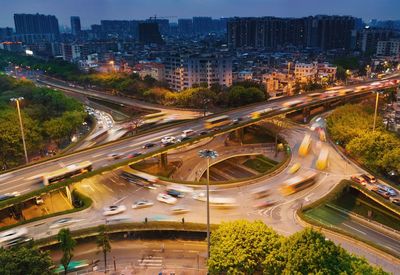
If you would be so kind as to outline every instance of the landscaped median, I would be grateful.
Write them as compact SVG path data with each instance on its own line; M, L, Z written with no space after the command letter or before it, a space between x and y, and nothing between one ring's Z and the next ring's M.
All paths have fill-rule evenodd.
M363 242L371 246L399 258L398 250L396 252L378 243L364 238L362 234L358 234L348 228L348 225L344 224L344 221L353 220L370 228L380 232L385 235L389 235L395 237L400 238L396 233L398 229L397 224L389 223L382 225L378 222L390 218L400 221L400 207L385 200L376 194L357 184L348 180L342 180L330 193L316 201L297 210L297 214L300 219L308 224L330 231L333 231ZM353 200L347 195L353 193ZM372 210L365 211L365 207ZM341 199L346 196L345 200Z
M170 238L172 234L177 238L184 235L190 235L191 233L195 234L197 239L206 239L207 226L206 224L198 223L175 222L163 221L150 221L148 222L125 223L117 224L111 224L107 225L107 233L112 234L116 234L120 233L127 234L125 237L133 238L146 232L152 234L153 232L158 239L164 235L160 232L164 232L165 237L168 233ZM76 239L81 240L93 237L99 234L99 227L98 226L72 231L71 230L72 236ZM55 235L35 241L35 244L40 247L44 247L51 246L58 243L57 236ZM218 225L211 224L211 230L218 228Z

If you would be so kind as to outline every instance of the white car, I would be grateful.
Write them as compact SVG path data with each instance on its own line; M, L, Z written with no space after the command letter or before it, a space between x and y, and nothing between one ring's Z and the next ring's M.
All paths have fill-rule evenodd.
M175 137L171 136L168 136L164 137L161 139L161 143L165 145L166 144L176 143L176 141Z
M184 206L180 205L181 206L175 206L170 209L172 214L184 214L189 212L191 210L189 209Z
M202 201L206 201L206 193L204 192L195 192L194 194L193 192L192 198L196 200Z
M49 227L51 229L58 228L70 225L76 222L80 221L80 220L69 218L64 218L57 220L53 222L52 223Z
M146 200L138 200L140 201L136 201L132 204L132 208L134 209L138 209L152 206L155 204L153 202Z
M107 216L114 215L122 213L126 210L126 206L122 205L116 206L118 205L114 205L104 208L104 210L103 215Z
M177 199L169 195L164 193L160 193L159 195L158 193L157 199L158 201L163 202L169 204L175 204L177 201Z
M195 131L191 129L187 129L187 130L182 131L182 135L181 136L182 138L187 137L193 136L197 133Z

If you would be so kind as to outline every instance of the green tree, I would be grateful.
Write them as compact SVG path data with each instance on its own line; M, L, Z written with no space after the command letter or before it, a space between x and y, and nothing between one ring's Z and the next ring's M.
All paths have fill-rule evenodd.
M267 255L280 246L282 239L279 235L261 221L250 222L243 220L238 221L223 223L211 234L211 245L210 258L208 262L208 266L210 274L253 274L261 271L261 264Z
M76 241L73 239L70 231L69 228L62 228L58 233L58 240L60 243L60 247L63 253L63 255L60 261L64 268L64 274L68 274L67 273L68 266L73 256L73 251L76 245Z
M50 269L53 264L50 256L48 252L44 252L34 247L14 247L10 249L0 248L0 274L7 275L23 275L27 274L32 275L49 275L54 273Z
M229 105L232 106L239 106L246 105L251 103L260 102L265 100L265 93L258 88L254 87L244 88L246 87L240 86L235 86L237 85L233 86L229 89Z
M97 247L101 249L104 258L105 272L107 271L107 252L108 254L111 250L111 246L109 238L107 231L107 229L105 225L101 225L98 227L98 231L99 233L96 238Z

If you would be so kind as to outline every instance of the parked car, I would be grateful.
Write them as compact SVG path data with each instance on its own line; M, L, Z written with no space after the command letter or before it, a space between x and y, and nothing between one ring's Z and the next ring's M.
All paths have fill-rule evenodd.
M38 205L42 205L44 202L43 198L39 196L35 197L35 204Z
M355 176L351 176L351 180L353 180L353 181L362 185L364 186L368 183L366 181L363 177L354 175Z
M112 215L114 215L122 213L126 210L126 206L122 205L116 206L118 205L114 205L104 208L104 210L103 215L107 216Z
M154 205L154 203L148 200L138 200L140 201L136 201L132 204L132 208L134 209L138 209L152 206Z
M159 195L158 193L157 199L158 201L163 202L169 204L175 204L177 201L177 199L169 195L164 193L160 193Z

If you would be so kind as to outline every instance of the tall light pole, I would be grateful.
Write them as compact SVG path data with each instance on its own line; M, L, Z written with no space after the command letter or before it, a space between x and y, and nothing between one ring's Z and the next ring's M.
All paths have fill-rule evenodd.
M377 114L378 108L379 96L380 92L378 91L374 92L376 93L375 111L374 113L373 128L373 133L375 132L376 124Z
M206 200L207 208L207 259L211 258L210 257L210 216L209 197L209 177L210 159L214 159L218 157L218 153L215 151L208 149L203 149L205 150L200 150L198 154L202 158L206 158L207 160L207 175L206 192L206 196L207 202Z
M26 146L25 138L24 133L22 118L20 110L20 107L19 102L24 99L23 97L19 97L17 98L11 98L10 100L17 103L16 104L19 118L19 119L21 134L22 138L23 146L25 157L26 164L30 163L29 162Z

